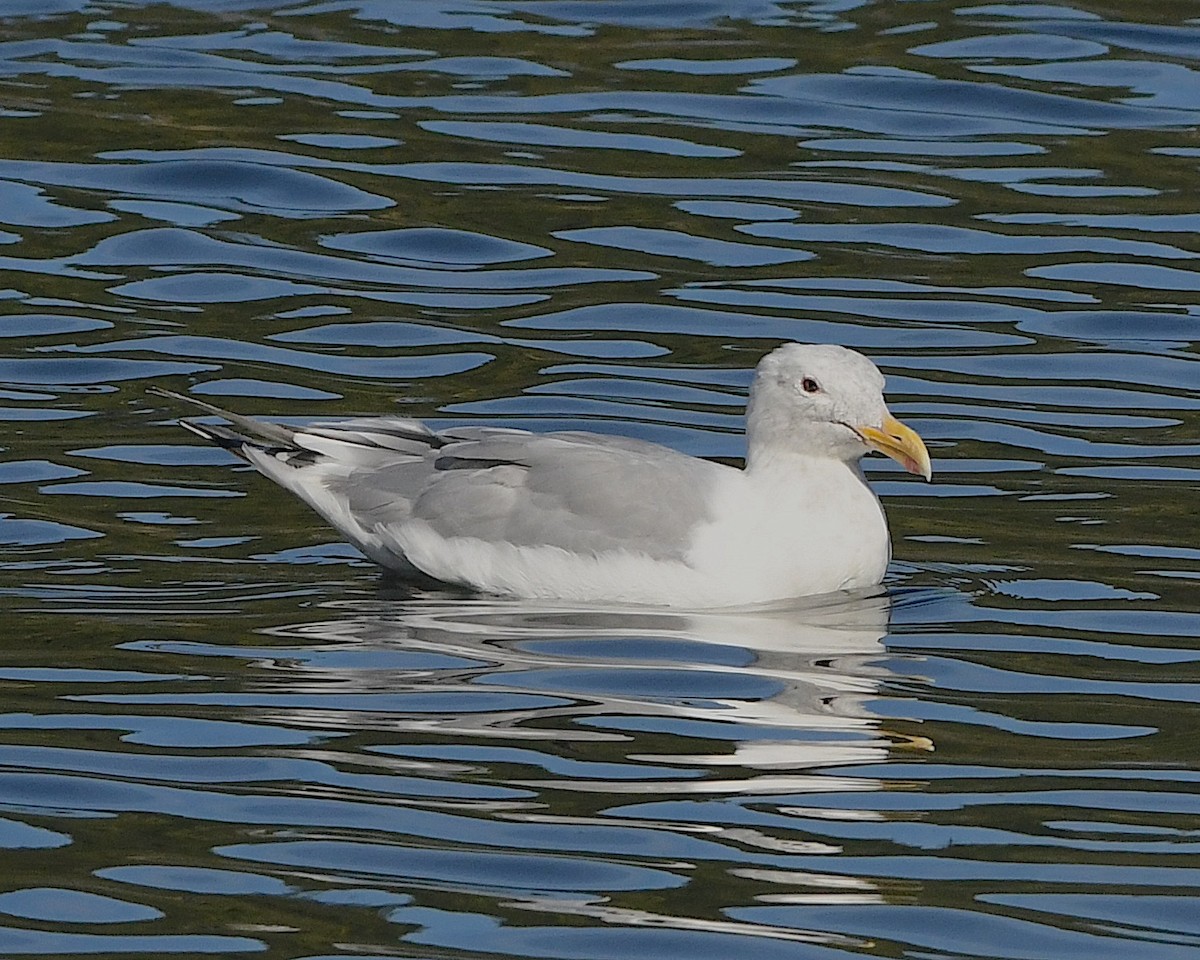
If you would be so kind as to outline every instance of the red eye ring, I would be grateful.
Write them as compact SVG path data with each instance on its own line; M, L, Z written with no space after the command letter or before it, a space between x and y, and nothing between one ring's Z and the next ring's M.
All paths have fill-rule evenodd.
M814 394L820 392L820 387L816 380L810 377L804 377L801 382L801 386L804 392L810 394Z

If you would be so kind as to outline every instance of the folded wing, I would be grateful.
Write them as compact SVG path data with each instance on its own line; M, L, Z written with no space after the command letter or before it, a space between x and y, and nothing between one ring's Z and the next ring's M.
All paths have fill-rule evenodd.
M191 397L155 390L224 418L230 427L186 420L185 427L236 454L308 503L375 561L397 570L431 572L408 556L404 545L418 529L426 552L440 540L459 550L469 540L480 550L550 547L584 558L622 551L656 560L683 561L694 530L709 518L712 488L724 468L645 441L577 432L534 434L524 431L471 427L435 432L418 421L392 417L348 420L293 428L242 417Z

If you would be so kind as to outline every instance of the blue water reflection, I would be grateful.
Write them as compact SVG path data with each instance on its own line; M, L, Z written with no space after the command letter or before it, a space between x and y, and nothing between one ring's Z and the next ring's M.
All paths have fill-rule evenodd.
M1195 184L1199 25L1171 6L725 1L679 4L538 0L280 2L111 6L8 2L0 59L0 607L6 620L0 722L0 955L147 955L681 957L1189 958L1199 951L1194 717L1200 682L1196 485L1200 481ZM786 339L842 343L867 351L888 376L890 406L929 441L937 482L925 486L878 457L864 463L889 512L895 548L885 592L728 614L521 605L392 583L305 511L220 450L195 445L144 387L153 382L282 422L374 413L547 429L602 429L736 462L749 372L763 351Z

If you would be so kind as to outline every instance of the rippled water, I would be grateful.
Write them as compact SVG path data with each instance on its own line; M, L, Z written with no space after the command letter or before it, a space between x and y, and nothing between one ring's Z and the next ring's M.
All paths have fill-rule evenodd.
M0 12L0 596L6 629L0 668L0 953L575 958L1190 958L1200 955L1196 707L1200 667L1199 195L1200 21L1192 4L980 4L738 0L665 4L540 0L126 3L12 0ZM885 595L830 598L748 614L562 609L411 590L386 581L295 502L178 429L152 381L255 414L303 419L377 412L548 428L588 426L661 441L699 455L737 459L748 372L764 351L785 339L841 342L867 351L887 372L894 409L930 440L937 482L927 487L878 457L867 464L892 518L896 554Z

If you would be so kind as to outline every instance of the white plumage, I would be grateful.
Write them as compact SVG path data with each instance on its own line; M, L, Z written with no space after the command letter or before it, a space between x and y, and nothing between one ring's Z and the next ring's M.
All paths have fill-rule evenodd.
M541 433L478 427L433 431L417 421L391 417L349 420L293 429L229 413L203 401L156 389L151 392L196 405L229 421L230 428L184 420L182 426L232 451L305 501L372 559L389 569L504 595L589 602L626 602L695 608L743 605L879 584L891 552L882 506L862 476L859 461L870 449L878 449L929 479L929 455L917 434L890 416L882 397L883 377L867 358L843 347L789 344L764 357L756 371L747 413L748 454L744 470L693 458L654 443L581 432Z

